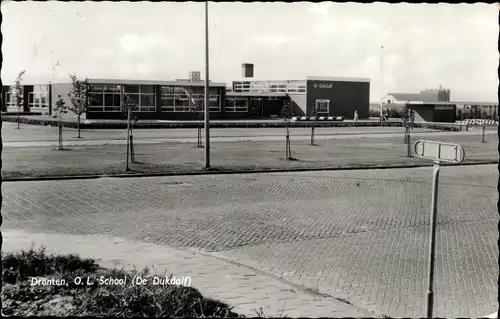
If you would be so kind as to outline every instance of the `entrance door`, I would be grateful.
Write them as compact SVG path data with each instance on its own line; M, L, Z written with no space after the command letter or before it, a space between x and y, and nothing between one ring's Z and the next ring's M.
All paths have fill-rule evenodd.
M263 102L262 98L251 98L250 101L251 116L260 117L264 116L263 115Z

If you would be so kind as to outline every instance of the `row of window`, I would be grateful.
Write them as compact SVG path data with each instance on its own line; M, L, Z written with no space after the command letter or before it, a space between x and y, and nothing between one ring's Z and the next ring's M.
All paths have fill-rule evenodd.
M156 101L154 91L154 86L140 85L122 85L124 86L113 84L91 84L89 87L89 111L100 112L121 112L122 98L124 102L128 101L136 106L136 111L141 112L149 112L155 110Z
M49 105L48 96L48 92L30 92L29 95L29 104L30 108L47 108L48 110Z
M284 93L306 93L306 89L304 88L271 88L267 89L259 88L243 88L235 87L234 92L268 92L277 93L275 92Z
M121 111L121 100L128 97L130 102L136 106L136 112L154 112L156 109L156 95L154 86L140 85L111 85L102 84L98 85L90 85L89 90L89 97L90 101L89 106L90 111L117 112ZM200 111L204 109L204 88L200 87L161 86L160 88L161 94L161 101L160 106L162 111L177 112L181 112ZM218 88L210 88L210 102L209 106L211 112L220 112L221 106L221 100ZM124 95L122 97L122 90Z
M194 96L191 100L180 98L162 98L161 105L161 111L168 112L199 112L204 111L204 99L200 96ZM248 112L249 104L248 99L244 98L227 98L224 107L225 112ZM109 99L105 102L105 106L95 107L96 106L89 107L89 110L96 112L103 111L107 112L120 111L119 96L113 100L111 95L108 94L104 97ZM210 112L221 112L220 101L220 96L210 96ZM155 112L155 106L149 108L139 107L136 111L140 112L143 111Z
M200 87L179 87L163 86L161 89L161 110L169 112L202 112L205 108L205 101L204 88ZM209 88L209 112L221 112L221 98L219 90L216 88Z
M29 95L28 105L31 107L36 108L49 108L48 95L50 95L46 92L30 92ZM10 92L6 92L5 99L6 97L6 106L9 107L16 107L15 99L13 94Z
M306 93L306 87L304 81L296 81L292 82L234 82L234 92L271 92L294 93Z
M204 94L188 94L192 91L196 92L201 90L190 90L185 88L173 87L171 88L162 88L161 110L168 112L195 112L204 110ZM93 87L89 92L89 111L117 112L121 111L121 99L120 88L102 85L100 88ZM140 87L132 92L126 94L132 103L138 106L136 111L141 112L154 112L156 109L156 95L149 90ZM224 108L225 112L248 112L249 106L249 102L247 98L237 97L226 97ZM36 108L48 108L48 93L40 92L30 92L29 97L29 106ZM211 95L209 97L210 112L221 112L221 100L220 95ZM329 114L329 100L316 100L315 106L317 113L324 113ZM6 107L15 107L14 98L11 92L6 92ZM279 97L271 97L267 99L279 99ZM214 89L211 93L218 92Z
M227 98L226 100L225 107L225 111L228 112L248 112L248 99L244 98Z

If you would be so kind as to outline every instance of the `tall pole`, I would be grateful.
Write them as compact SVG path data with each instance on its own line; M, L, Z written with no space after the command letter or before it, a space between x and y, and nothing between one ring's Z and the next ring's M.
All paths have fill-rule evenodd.
M433 285L434 273L435 251L436 224L437 218L437 211L438 189L439 182L440 164L439 160L434 162L433 180L432 203L431 205L430 234L428 269L428 279L427 302L427 318L433 318Z
M205 3L205 64L206 68L205 73L206 78L205 79L205 104L204 102L205 110L205 154L205 168L210 168L210 155L209 132L209 34L208 30L209 26L208 21L208 0Z
M380 123L382 126L383 118L383 99L384 95L383 90L383 54L384 56L383 50L384 46L382 44L381 49L381 62L380 73L381 87L380 94L381 92L380 105Z

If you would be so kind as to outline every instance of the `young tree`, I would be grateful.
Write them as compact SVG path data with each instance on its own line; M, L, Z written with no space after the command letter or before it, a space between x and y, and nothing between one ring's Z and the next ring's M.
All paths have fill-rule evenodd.
M87 112L88 106L88 86L89 84L87 79L83 80L79 80L74 74L70 74L69 76L72 81L72 89L68 94L71 104L68 109L77 115L78 138L81 138L80 121L81 123L81 115Z
M317 122L318 116L316 106L314 105L310 111L309 117L312 118L313 118L313 122L311 126L311 140L310 144L311 146L315 146L314 139L314 135L315 129Z
M63 148L63 140L62 133L63 129L62 124L62 115L67 113L68 109L64 101L60 95L57 96L56 106L55 110L57 115L59 116L59 148L57 149L62 150Z
M202 106L198 103L194 102L193 106L191 109L192 112L196 112L198 121L198 127L197 143L197 147L201 148L203 147L202 140L202 132L203 110Z
M26 72L26 70L22 70L18 75L13 86L11 87L10 92L13 98L15 105L17 109L17 129L20 129L20 109L23 107L24 103L24 88L22 83L22 79L23 77Z
M286 153L286 159L288 160L292 160L293 158L291 154L290 130L290 125L293 114L292 104L291 100L289 97L285 98L281 113L281 119L284 120L286 129L285 131Z
M136 115L133 120L131 124L130 135L130 143L131 161L132 163L136 163L135 160L134 140L133 133L134 125L136 125L138 121L138 117Z
M130 123L132 111L137 109L137 102L133 100L130 96L124 93L122 93L122 112L127 118L127 138L126 161L126 171L129 171L129 156L131 149L131 132L130 127L131 129L131 123Z
M407 156L411 158L411 138L410 134L414 124L415 114L413 109L408 105L406 105L403 110L402 114L403 118L403 122L405 127L405 134L404 143L407 144Z

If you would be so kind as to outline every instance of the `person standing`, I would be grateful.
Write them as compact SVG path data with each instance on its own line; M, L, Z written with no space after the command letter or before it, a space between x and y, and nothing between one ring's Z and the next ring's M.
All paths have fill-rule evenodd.
M357 122L358 120L358 114L357 110L355 110L354 115L354 121Z

